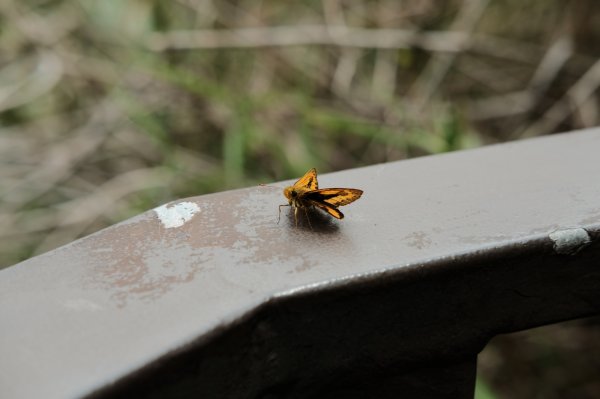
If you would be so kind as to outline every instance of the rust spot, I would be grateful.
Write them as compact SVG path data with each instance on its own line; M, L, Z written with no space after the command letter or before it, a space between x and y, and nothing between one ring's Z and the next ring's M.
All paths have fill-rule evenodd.
M321 235L328 235L330 240L336 241L337 225L328 219L311 218L315 231L289 226L293 222L282 220L281 224L276 224L277 206L270 203L274 200L272 194L245 190L194 198L202 211L185 224L174 228L165 228L154 212L150 211L131 220L100 232L89 238L81 240L77 244L85 253L90 267L84 282L90 287L108 290L117 307L124 307L132 300L151 302L179 286L193 281L201 271L216 270L229 270L224 279L232 278L231 268L256 266L263 267L275 267L284 263L290 265L295 272L307 270L317 265L318 261L310 250L322 240Z
M92 265L83 283L94 288L102 288L112 291L110 296L115 302L117 307L124 307L132 297L144 301L149 301L157 298L172 289L177 285L191 281L202 264L200 257L197 262L176 263L177 257L169 258L168 253L185 247L185 239L181 241L181 235L159 227L156 221L146 215L140 220L133 223L126 223L100 232L89 239L83 239L79 244L88 255L88 262ZM171 242L173 246L165 247L167 240Z
M417 231L404 236L403 240L407 241L407 245L418 249L422 249L430 246L432 242L426 233L422 231Z

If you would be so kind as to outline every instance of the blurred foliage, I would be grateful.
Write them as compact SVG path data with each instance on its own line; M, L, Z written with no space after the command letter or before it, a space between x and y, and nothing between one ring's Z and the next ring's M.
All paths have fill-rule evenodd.
M313 165L323 172L395 160L597 125L600 118L598 109L600 16L599 2L592 0L463 0L308 1L304 2L187 0L95 0L5 0L0 2L0 239L0 268L63 244L169 200L297 176Z
M477 399L494 398L594 399L600 396L600 318L596 317L547 326L507 335L501 335L493 339L479 356L478 363L478 374Z

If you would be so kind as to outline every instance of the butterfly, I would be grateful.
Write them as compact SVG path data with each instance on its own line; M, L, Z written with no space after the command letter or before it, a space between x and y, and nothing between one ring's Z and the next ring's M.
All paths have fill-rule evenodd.
M310 220L308 217L308 208L315 207L320 209L337 219L343 219L344 214L337 208L351 203L360 198L364 191L351 188L332 188L318 189L317 170L313 168L291 186L286 187L283 191L284 196L288 199L288 204L279 205L279 213L278 222L279 222L282 207L289 206L293 208L296 227L298 224L298 215L299 209L304 209L308 221L310 226Z

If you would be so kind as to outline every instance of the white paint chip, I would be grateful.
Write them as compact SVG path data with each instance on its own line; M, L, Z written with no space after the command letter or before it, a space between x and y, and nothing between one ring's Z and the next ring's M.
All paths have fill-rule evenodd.
M171 228L180 227L193 218L196 213L200 212L200 208L196 203L190 202L182 202L170 205L166 204L154 209L159 219L165 228Z
M572 228L571 229L567 229L555 231L549 234L549 238L554 242L554 250L560 254L565 254L574 255L591 242L590 236L584 228Z

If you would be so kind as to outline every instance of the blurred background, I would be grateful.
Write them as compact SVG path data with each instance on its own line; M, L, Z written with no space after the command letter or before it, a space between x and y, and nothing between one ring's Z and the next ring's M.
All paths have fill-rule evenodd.
M600 122L600 2L596 0L432 0L330 1L104 0L0 0L0 269L174 199L299 176L313 166L325 172L595 126ZM597 320L571 322L496 338L480 357L477 398L600 398L600 328Z

